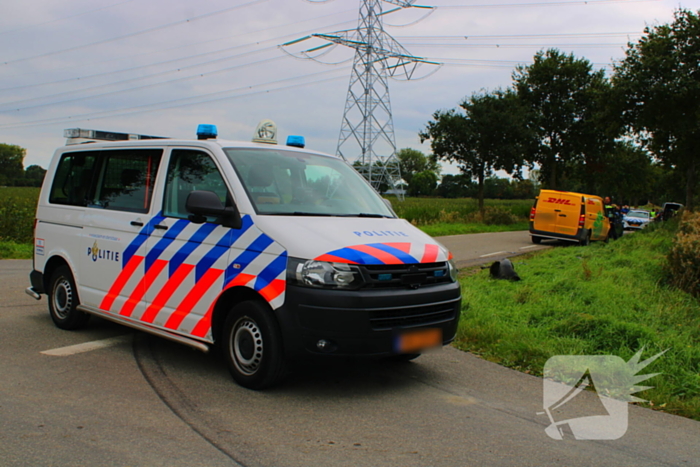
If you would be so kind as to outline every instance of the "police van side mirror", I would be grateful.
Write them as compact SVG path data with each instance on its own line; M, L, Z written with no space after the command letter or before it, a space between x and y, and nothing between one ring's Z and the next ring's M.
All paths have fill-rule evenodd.
M200 224L206 222L206 216L210 216L220 218L223 226L236 229L240 229L242 225L242 220L239 212L236 206L225 207L221 202L217 194L211 191L193 191L188 194L185 207L188 213L192 213L188 219L194 223Z

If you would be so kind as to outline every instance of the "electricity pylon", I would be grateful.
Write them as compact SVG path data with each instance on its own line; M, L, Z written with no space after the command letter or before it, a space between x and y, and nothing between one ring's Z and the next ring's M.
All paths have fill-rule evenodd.
M302 55L311 59L310 54L337 44L356 49L336 153L345 160L354 161L354 165L377 190L386 186L394 190L399 198L403 200L403 192L398 189L401 176L396 150L394 128L389 93L389 77L411 79L420 64L441 65L412 55L384 30L382 16L405 8L430 9L434 7L413 5L414 0L361 0L358 28L323 34L314 34L282 45L285 47L312 38L324 40L326 44L303 51ZM383 12L383 2L394 4L395 8Z

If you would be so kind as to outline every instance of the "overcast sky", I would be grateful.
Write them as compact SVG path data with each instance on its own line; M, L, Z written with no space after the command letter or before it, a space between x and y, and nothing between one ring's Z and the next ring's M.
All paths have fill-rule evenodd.
M54 149L64 143L63 129L75 127L193 139L198 123L217 124L221 138L248 141L261 118L275 120L281 140L290 134L305 135L308 148L334 154L347 93L354 50L339 46L313 61L292 57L277 46L313 33L328 33L356 27L361 0L258 0L24 0L20 2L4 1L0 23L0 142L27 148L25 167L36 163L46 168ZM410 81L392 80L390 93L397 147L430 152L429 143L421 144L418 135L436 110L454 108L471 93L510 86L514 66L531 63L535 52L552 47L591 61L595 67L609 70L613 61L623 59L627 41L637 42L645 27L672 22L675 8L700 9L700 0L591 0L587 1L523 0L418 0L416 4L436 6L435 10L410 9L383 16L385 30L415 55L443 63L442 67L423 66ZM291 54L323 43L308 40L287 49ZM384 11L394 7L384 3Z

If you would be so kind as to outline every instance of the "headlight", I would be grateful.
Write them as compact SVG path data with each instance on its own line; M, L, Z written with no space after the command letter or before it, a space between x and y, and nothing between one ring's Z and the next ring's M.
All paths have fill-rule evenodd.
M457 281L458 269L454 260L455 259L451 259L448 261L448 265L450 277L453 282Z
M360 287L363 283L362 276L357 266L341 263L335 263L312 260L306 260L294 258L290 258L288 262L287 277L288 282L302 286L335 289L355 289Z

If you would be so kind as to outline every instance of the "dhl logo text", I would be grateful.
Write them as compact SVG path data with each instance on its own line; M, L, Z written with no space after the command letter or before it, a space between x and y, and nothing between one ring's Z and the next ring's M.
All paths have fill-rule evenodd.
M569 199L565 199L549 197L545 202L557 204L574 206L575 204L570 201Z

